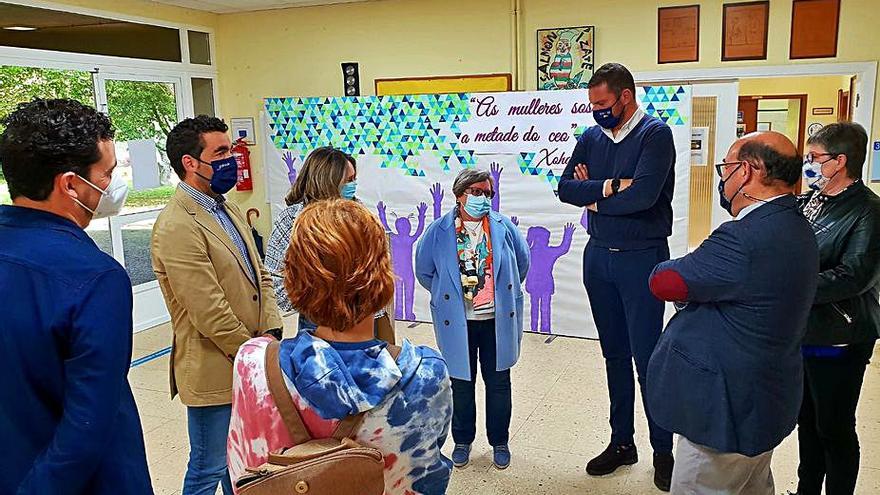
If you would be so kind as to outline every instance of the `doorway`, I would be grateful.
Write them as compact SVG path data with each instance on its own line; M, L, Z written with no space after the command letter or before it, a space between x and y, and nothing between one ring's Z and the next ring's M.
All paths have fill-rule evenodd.
M740 96L738 102L737 131L737 137L757 131L774 131L786 135L797 147L799 154L803 154L804 144L808 95L804 94L795 94L793 95L752 95Z

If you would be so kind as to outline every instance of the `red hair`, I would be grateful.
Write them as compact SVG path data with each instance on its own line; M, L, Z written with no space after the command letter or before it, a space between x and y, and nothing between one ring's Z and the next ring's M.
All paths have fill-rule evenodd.
M297 216L292 232L290 244L285 257L286 270L284 283L291 303L309 320L337 331L347 330L386 306L393 296L394 278L385 231L371 212L357 202L344 199L332 199L311 203Z

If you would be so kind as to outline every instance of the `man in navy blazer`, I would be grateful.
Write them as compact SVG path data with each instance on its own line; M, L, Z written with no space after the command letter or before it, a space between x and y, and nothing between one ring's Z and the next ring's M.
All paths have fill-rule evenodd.
M773 449L795 428L803 391L800 345L817 284L818 250L812 228L798 210L793 190L801 175L801 161L793 144L783 135L769 132L748 135L732 145L723 164L718 164L720 202L736 220L722 224L692 254L659 264L650 277L650 288L657 298L678 303L679 310L667 326L651 358L648 370L648 402L657 424L679 435L672 481L672 494L773 494L774 488L770 465Z

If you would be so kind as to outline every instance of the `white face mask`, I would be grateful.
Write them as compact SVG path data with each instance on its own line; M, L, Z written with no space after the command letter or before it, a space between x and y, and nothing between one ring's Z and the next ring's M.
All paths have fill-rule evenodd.
M104 190L100 188L81 176L77 176L101 194L99 201L94 210L88 207L76 198L74 201L93 215L93 219L98 219L105 218L117 215L121 212L128 194L128 186L119 174L114 174L108 187Z

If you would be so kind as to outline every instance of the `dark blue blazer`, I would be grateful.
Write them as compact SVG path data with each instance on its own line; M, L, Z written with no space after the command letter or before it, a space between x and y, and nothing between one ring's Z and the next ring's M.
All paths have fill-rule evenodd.
M774 449L796 426L803 390L803 370L800 346L816 290L819 259L815 236L808 222L797 209L795 197L788 195L759 207L740 220L723 223L697 250L686 256L657 265L655 275L670 271L677 273L687 286L686 306L673 317L659 341L651 358L647 376L647 392L650 411L658 424L699 444L721 451L753 456Z
M68 495L152 494L140 421L127 377L132 351L132 288L126 271L110 256L102 252L83 230L70 221L50 213L13 206L0 206L0 299L3 310L0 319L0 435L5 451L0 467L0 494Z

